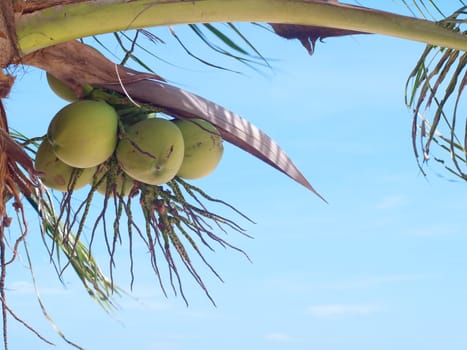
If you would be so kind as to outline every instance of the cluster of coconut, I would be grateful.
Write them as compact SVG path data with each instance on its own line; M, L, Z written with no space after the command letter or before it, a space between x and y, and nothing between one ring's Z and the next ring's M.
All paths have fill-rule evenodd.
M123 128L115 108L103 101L93 100L81 100L72 102L60 110L51 120L46 136L38 148L35 159L35 167L39 171L42 181L47 187L64 192L81 188L89 184L94 185L99 192L108 194L109 178L120 195L128 195L136 181L150 185L161 185L171 180L176 176L187 179L196 179L204 177L212 173L219 163L223 153L222 139L217 129L207 121L200 119L181 120L160 118L150 114L145 118ZM106 176L111 168L113 172L113 176Z

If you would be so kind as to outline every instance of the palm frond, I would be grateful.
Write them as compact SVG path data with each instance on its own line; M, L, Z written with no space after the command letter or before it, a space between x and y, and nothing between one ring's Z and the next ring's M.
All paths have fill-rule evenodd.
M460 126L458 121L461 99L467 79L467 53L458 50L427 46L410 75L406 85L406 103L412 110L413 115L412 138L414 151L421 169L430 156L432 142L442 145L441 150L447 151L452 165L450 172L456 173L459 177L467 180L466 171L466 159L465 146L467 142L467 131L464 124ZM467 8L463 7L439 23L453 31L462 32L462 25L466 22ZM438 161L444 157L435 156ZM463 151L462 156L458 153ZM450 136L439 136L443 134Z
M437 130L436 130L433 138L433 142L441 148L445 152L449 153L457 164L465 162L465 156L467 153L467 149L465 145L459 142L459 140L452 140L451 137L447 137ZM453 175L457 179L467 181L467 176L456 167L453 167L452 162L447 162L444 158L434 157L433 159L439 164L447 171L449 175ZM420 116L421 128L427 129L431 129L431 125L429 121L422 116ZM446 178L446 176L439 174L441 176Z
M440 8L435 2L431 0L425 1L419 1L415 0L409 1L405 0L401 0L405 7L416 17L417 14L423 18L430 18L435 21L439 16L446 17Z
M243 65L257 71L258 67L263 67L271 68L268 61L255 46L242 32L237 25L230 23L219 23L217 24L207 23L201 24L191 24L181 27L190 29L187 33L185 30L183 36L178 33L178 27L167 27L172 38L182 47L186 54L199 62L212 68L231 71L239 74L239 71L225 65L225 60L220 64L215 63L212 58L209 59L203 58L204 52L195 52L191 47L193 40L199 40L207 48L220 55L221 57ZM153 29L140 29L136 30L122 31L111 33L123 55L120 59L120 65L126 65L130 59L147 71L154 72L150 64L147 60L147 57L151 57L166 64L171 65L175 64L173 58L163 58L161 54L154 53L158 50L150 50L147 44L142 41L144 37L149 40L149 45L154 46L167 43L170 38L165 40L161 38L161 33L155 34ZM108 44L104 44L104 40L95 35L94 39L103 50L110 52ZM112 55L115 56L115 52L111 51ZM144 60L141 54L146 55ZM192 35L189 35L191 30Z
M71 232L66 232L66 227L59 220L59 215L55 212L53 200L44 188L36 187L28 193L22 192L26 200L36 212L40 220L43 241L49 253L50 259L60 279L63 271L62 260L62 254L66 257L64 263L71 265L88 293L92 298L106 310L111 311L115 307L112 296L121 294L122 290L112 284L110 280L101 271L101 269L85 245L81 242L76 240L76 236ZM11 131L12 137L27 150L34 153L37 148L37 142L33 139L27 137L17 131Z
M36 278L34 272L32 260L29 252L28 245L23 241L26 254L28 266L31 274L31 278L39 305L44 316L49 322L58 335L68 344L73 347L77 349L83 350L84 349L74 342L68 339L61 329L57 325L47 311L47 309L40 295L39 289L37 285ZM43 337L39 334L37 334L43 341L51 345L55 345ZM37 332L34 329L31 330L35 333Z
M240 63L256 71L256 66L261 66L270 68L268 61L264 58L251 42L241 32L235 24L229 23L225 24L228 32L220 28L221 24L203 23L205 24L189 24L188 26L199 40L208 48L219 55ZM209 66L219 69L237 72L227 67L218 65L201 58L198 54L193 53L176 33L174 27L170 28L171 33L190 56Z

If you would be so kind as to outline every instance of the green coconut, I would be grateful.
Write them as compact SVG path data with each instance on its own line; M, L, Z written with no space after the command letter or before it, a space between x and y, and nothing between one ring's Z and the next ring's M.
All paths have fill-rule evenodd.
M117 146L116 155L121 168L132 178L144 183L151 185L158 185L163 184L171 180L177 173L183 161L184 149L184 143L182 134L179 128L173 123L165 119L159 118L149 118L133 125L128 128L124 136Z
M35 159L35 168L39 171L41 180L45 186L64 192L68 191L70 185L74 180L74 185L73 190L77 190L83 187L91 181L95 172L96 167L81 169L74 168L68 165L56 157L51 144L46 139L39 145Z
M117 142L118 116L114 108L104 102L91 100L81 100L70 104L66 106L58 112L52 120L49 126L47 136L57 157L67 164L74 167L81 168L86 168L98 165L105 161L114 152Z
M60 80L51 74L47 72L46 75L47 81L49 86L54 93L59 97L65 100L71 102L79 100L75 93L70 87Z
M184 139L185 150L184 151L184 158L181 166L177 174L177 176L187 179L197 179L205 177L212 173L218 165L223 155L223 141L219 132L214 125L202 119L190 119L188 120L174 120L174 122L181 131Z

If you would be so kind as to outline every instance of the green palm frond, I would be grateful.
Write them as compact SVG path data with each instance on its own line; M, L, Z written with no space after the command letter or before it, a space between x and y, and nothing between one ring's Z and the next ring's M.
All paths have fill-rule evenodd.
M114 295L118 295L122 293L121 289L113 285L108 277L103 274L100 267L91 254L88 248L81 241L77 240L76 236L73 232L67 231L65 225L59 221L59 216L54 209L54 202L49 193L36 187L30 194L24 194L27 201L36 212L40 220L43 241L49 253L50 259L60 280L64 267L70 265L73 269L90 296L107 311L111 311L115 306L113 299ZM37 147L37 140L33 138L29 138L16 131L12 131L11 133L15 140L21 144L30 152L34 152Z
M225 65L225 60L222 65L214 62L210 59L203 58L204 52L195 52L191 47L193 40L198 40L207 48L221 57L236 63L239 63L256 71L261 67L272 68L267 60L236 24L232 23L204 23L202 24L190 24L181 27L190 29L180 36L176 27L167 27L171 37L182 47L186 54L199 62L212 68L240 73L236 70ZM155 73L147 59L149 57L169 65L174 65L173 58L165 57L157 53L157 46L167 44L169 39L163 40L159 34L155 34L153 29L143 29L114 32L112 35L123 55L119 59L121 65L127 65L131 60L144 70ZM99 36L93 36L99 47L115 56L115 52L110 49ZM149 46L153 46L156 50L152 50Z
M392 0L396 3L400 3L409 11L411 15L415 17L419 17L435 21L440 20L446 18L448 13L452 12L454 8L466 6L466 2L462 0L452 1L444 1L422 0Z
M466 168L466 159L465 146L467 142L467 132L465 128L465 124L459 125L459 114L461 110L461 99L467 79L467 53L459 50L436 47L429 45L425 49L409 77L406 87L406 104L412 109L413 117L412 137L414 151L422 170L422 166L430 157L431 146L433 142L442 145L441 149L448 152L448 156L452 165L449 170L467 181ZM450 30L463 33L462 25L466 22L467 7L463 7L439 23ZM435 156L438 161L444 157Z
M433 142L441 148L445 152L449 153L455 159L458 164L464 162L465 162L465 156L467 153L467 148L462 144L458 140L454 141L449 137L444 136L442 133L436 130L433 138ZM448 175L453 175L457 179L467 180L467 177L461 172L457 168L453 167L452 163L447 161L443 158L437 157L432 158L450 174ZM428 129L432 128L430 122L421 116L420 118L421 124L421 128ZM438 175L445 177L441 174Z
M420 16L423 18L429 18L435 21L440 16L444 18L445 16L443 12L440 8L435 2L431 0L425 1L419 1L415 0L409 1L405 0L401 0L404 6L410 11L412 15L416 16Z
M194 24L188 25L204 44L215 52L242 63L251 68L254 68L254 65L258 65L270 67L268 62L245 35L243 35L236 25L232 23L225 23L226 29L230 31L228 33L214 24L209 23L205 23L201 25ZM210 39L209 34L220 43L218 44L213 41L215 40Z

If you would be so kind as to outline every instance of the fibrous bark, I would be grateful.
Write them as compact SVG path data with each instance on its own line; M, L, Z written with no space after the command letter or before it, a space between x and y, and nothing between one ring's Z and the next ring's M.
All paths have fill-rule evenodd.
M71 4L76 3L89 1L91 0L16 0L14 6L14 11L21 14L30 13L52 7L54 6Z
M6 97L9 93L12 84L14 80L12 76L4 73L4 69L19 57L18 50L16 44L16 37L15 20L14 9L12 0L2 0L0 3L0 98Z

